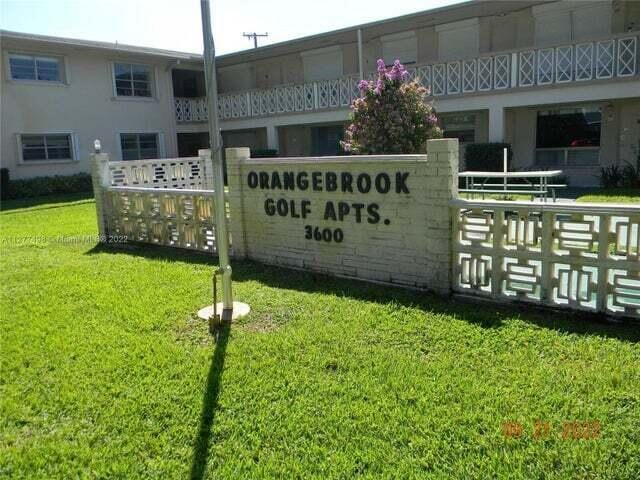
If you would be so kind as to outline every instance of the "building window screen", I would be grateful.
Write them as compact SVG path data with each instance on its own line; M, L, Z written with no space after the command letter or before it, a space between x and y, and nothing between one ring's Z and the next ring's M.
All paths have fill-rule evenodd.
M154 133L148 134L128 133L124 133L120 135L122 159L127 160L153 159L159 157L158 139L158 135Z
M600 108L588 107L539 111L537 115L536 130L536 164L543 167L584 166L593 166L599 164L599 152L601 132L601 122L602 114Z
M142 97L151 97L151 70L149 66L145 65L118 63L114 63L114 77L116 92L117 96Z
M443 130L443 136L446 138L457 138L460 143L471 143L475 142L475 133L476 117L472 114L468 114L464 115L449 115L441 117L441 123Z
M20 140L22 152L22 161L27 162L73 160L73 155L71 135L67 134L51 134L33 135L29 134L20 136Z
M9 56L9 63L11 74L11 78L15 80L28 80L48 82L61 82L61 62L59 58L24 55L13 54Z

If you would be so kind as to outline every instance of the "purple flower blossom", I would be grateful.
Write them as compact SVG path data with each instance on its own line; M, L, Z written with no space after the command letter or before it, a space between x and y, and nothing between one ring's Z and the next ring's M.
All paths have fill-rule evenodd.
M395 65L387 72L386 76L389 80L394 81L399 80L401 76L401 74L397 67Z
M385 70L384 76L387 80L394 81L399 81L403 80L408 77L408 73L404 67L397 58L393 65L389 70Z
M380 95L382 91L383 89L384 91L384 84L383 80L379 79L378 79L376 83L376 85L373 91L374 94L376 95Z
M377 60L378 79L370 81L360 81L357 86L361 93L352 103L352 122L347 126L342 144L345 152L354 154L397 153L411 153L419 151L423 148L425 139L442 136L442 132L437 123L438 119L430 101L426 100L427 89L415 82L405 81L411 76L398 59L388 68L384 65L384 60Z

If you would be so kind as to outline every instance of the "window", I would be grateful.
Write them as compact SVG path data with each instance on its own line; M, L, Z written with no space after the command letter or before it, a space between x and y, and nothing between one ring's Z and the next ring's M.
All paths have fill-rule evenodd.
M128 160L151 159L159 157L158 138L158 134L154 133L122 133L120 136L120 141L122 156L122 160Z
M19 136L22 155L22 161L26 163L31 162L73 160L73 154L71 134L49 134L37 135L28 134Z
M313 156L323 156L338 155L341 150L339 142L343 139L345 126L341 125L334 125L330 126L311 127L311 137L312 142L311 147L311 152Z
M471 114L465 115L447 115L441 117L441 125L444 131L443 134L444 138L457 138L460 143L471 143L475 142L475 126L476 122L475 115Z
M601 127L601 109L594 107L584 107L580 108L571 108L543 111L538 111L537 118L536 143L536 164L545 167L574 166L591 166L599 164L599 154Z
M126 97L151 97L151 68L147 65L116 63L114 65L114 76L116 95Z
M28 80L50 82L62 82L61 67L61 58L45 57L26 55L10 54L9 57L10 70L12 79L17 80Z

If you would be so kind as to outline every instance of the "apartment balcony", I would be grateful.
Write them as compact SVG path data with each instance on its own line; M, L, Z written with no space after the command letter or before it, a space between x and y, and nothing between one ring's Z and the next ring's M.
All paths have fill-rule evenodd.
M597 82L636 76L640 73L638 66L638 33L633 33L601 40L504 52L444 63L437 63L412 66L409 70L412 77L430 89L432 96L437 97L466 96L490 93L496 94L547 86L573 84L591 81ZM221 120L243 119L294 113L320 111L327 109L348 107L359 94L357 87L358 76L346 76L334 79L219 95L219 116ZM176 115L179 121L195 121L192 117L206 119L206 107L202 99L176 99ZM374 73L367 76L373 79Z
M178 123L197 122L204 122L208 121L208 109L206 96L201 97L187 98L178 97L174 98L174 105L176 120Z

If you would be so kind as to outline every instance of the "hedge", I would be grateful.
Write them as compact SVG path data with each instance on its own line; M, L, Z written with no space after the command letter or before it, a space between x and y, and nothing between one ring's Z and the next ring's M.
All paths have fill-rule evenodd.
M278 155L278 150L274 149L252 149L250 153L250 157L253 158L268 158L277 157Z
M4 200L6 196L6 192L8 192L9 188L9 170L6 168L0 168L0 198Z
M510 171L512 162L513 152L509 143L471 143L465 147L465 152L464 157L466 170L473 171L503 171L503 149L508 148L507 159L508 168Z
M19 199L35 197L55 194L78 193L87 193L92 192L92 182L91 175L85 173L81 173L65 176L57 176L37 177L26 179L22 179L10 180L8 169L2 169L2 178L0 194L3 200L12 199Z

